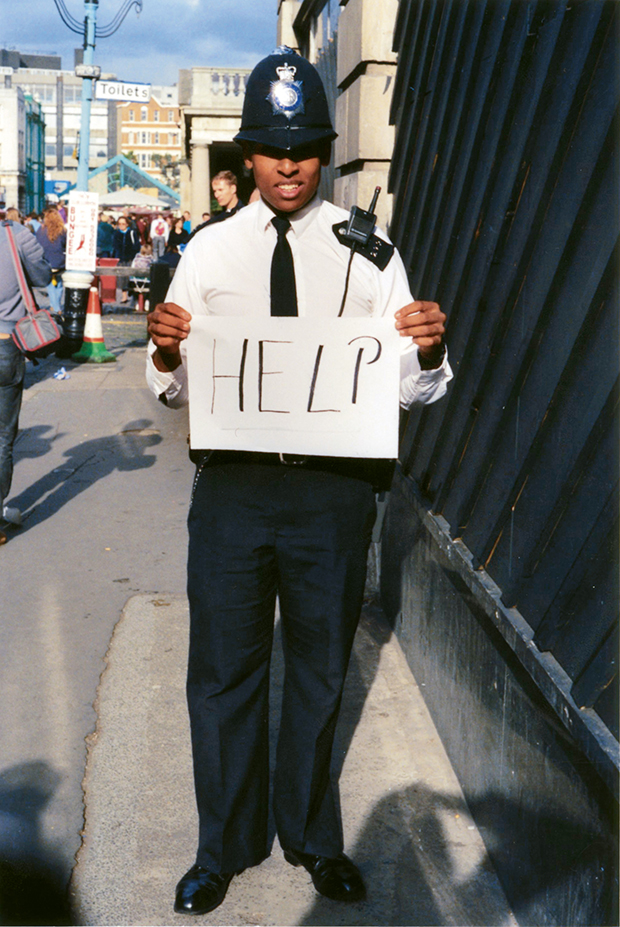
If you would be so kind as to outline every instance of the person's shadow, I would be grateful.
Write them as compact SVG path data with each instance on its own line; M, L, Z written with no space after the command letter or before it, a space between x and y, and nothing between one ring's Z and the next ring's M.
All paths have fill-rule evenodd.
M156 456L147 454L147 450L162 442L161 435L153 429L151 420L141 419L126 424L119 433L82 442L64 452L65 461L43 476L11 500L11 504L20 509L23 517L23 532L56 514L62 507L96 482L116 470L129 471L151 467L156 461ZM48 426L37 426L32 429L27 429L16 446L16 458L41 457L50 450L52 442L61 436L44 437Z
M485 887L493 870L492 857L501 864L506 890L519 924L572 923L605 924L618 923L613 880L615 845L580 819L577 808L573 817L538 807L534 801L529 809L497 792L484 793L468 804L460 797L434 790L422 784L414 784L382 798L372 810L351 854L360 865L367 883L370 904L356 904L347 909L319 896L299 924L306 925L412 925L416 927L439 927L446 924L493 925L505 923L506 910ZM459 818L468 822L472 814L484 831L489 852L477 857L463 852L454 836L450 839L451 822ZM517 855L512 826L523 827L533 835L529 847Z
M54 851L46 842L41 832L41 819L60 782L61 775L43 761L31 761L18 764L0 772L0 923L8 925L70 925L74 923L67 897L67 875L62 864L54 858Z

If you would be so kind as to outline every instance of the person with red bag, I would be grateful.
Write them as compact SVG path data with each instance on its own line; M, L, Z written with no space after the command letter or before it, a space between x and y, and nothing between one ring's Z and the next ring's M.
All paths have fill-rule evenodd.
M18 422L21 405L25 367L25 358L12 337L17 322L28 313L11 255L7 224L10 228L27 280L31 286L44 287L50 283L53 269L46 259L41 245L27 228L16 222L1 222L0 227L0 510L3 520L19 524L21 520L18 510L7 507L5 503L11 486L13 470L13 448L18 428ZM8 536L0 529L0 544L5 544Z

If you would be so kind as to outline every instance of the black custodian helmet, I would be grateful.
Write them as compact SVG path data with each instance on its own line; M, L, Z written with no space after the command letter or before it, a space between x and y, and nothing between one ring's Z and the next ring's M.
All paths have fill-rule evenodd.
M337 137L331 122L325 91L320 77L313 65L287 46L280 46L270 55L258 63L248 78L244 101L240 131L235 137L235 141L256 142L271 147L289 151L319 140L332 140Z

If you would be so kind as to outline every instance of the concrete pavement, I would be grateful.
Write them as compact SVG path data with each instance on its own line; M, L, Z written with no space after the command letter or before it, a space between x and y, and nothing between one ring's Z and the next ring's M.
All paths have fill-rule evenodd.
M187 456L187 420L157 403L144 386L145 320L136 315L103 319L106 344L119 358L115 364L78 366L49 356L37 367L28 364L27 382L15 451L16 465L9 503L20 508L25 519L21 528L7 528L8 542L0 552L0 923L56 924L73 922L63 898L79 845L84 812L82 786L86 756L85 738L94 730L96 718L93 706L112 631L131 594L183 593L187 507L193 470ZM55 381L52 373L64 365L71 378Z
M286 865L276 841L271 858L233 880L225 903L210 916L194 919L173 914L174 884L194 860L196 827L184 686L187 639L187 603L184 595L185 517L192 472L186 461L186 418L160 406L143 390L143 318L103 318L107 347L118 354L118 364L66 366L71 379L55 381L50 374L62 364L52 358L29 374L13 497L26 513L24 529L13 531L2 553L5 576L17 575L27 556L46 562L36 595L4 582L1 652L11 654L0 682L0 707L5 725L13 718L21 736L3 740L3 767L0 771L0 814L13 830L0 843L0 922L105 925L248 924L511 925L515 924L417 686L397 644L372 603L366 608L355 646L337 738L336 765L341 771L341 791L347 851L361 866L369 888L368 902L347 907L317 896L305 871ZM51 888L27 921L27 901L13 918L3 896L34 860L39 864L36 880L23 883L24 892ZM273 664L272 740L276 735L282 665L279 650ZM77 852L68 907L57 899ZM11 867L8 882L1 867L6 859ZM22 801L16 818L15 793Z
M271 858L233 879L223 906L201 918L174 915L172 903L176 881L194 860L196 823L184 689L188 612L185 596L135 596L130 599L115 630L97 700L98 728L90 743L85 785L86 807L84 837L72 883L72 901L79 923L91 925L169 925L198 923L216 925L515 925L423 700L399 647L376 608L367 606L356 640L336 746L336 766L342 768L341 793L347 850L363 870L368 886L368 901L348 907L317 896L305 871L288 866L276 841ZM278 648L272 672L273 701L270 733L275 739L282 674L281 652Z

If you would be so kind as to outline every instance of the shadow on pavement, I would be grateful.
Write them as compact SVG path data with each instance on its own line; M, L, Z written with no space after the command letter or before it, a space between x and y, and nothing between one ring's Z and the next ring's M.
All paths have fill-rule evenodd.
M129 471L151 467L156 461L156 456L145 454L148 449L162 442L161 434L149 427L153 424L150 420L143 419L130 422L119 433L82 442L67 450L63 456L67 459L11 500L11 504L19 508L25 518L21 533L53 516L66 504L99 480L104 478L116 470ZM41 425L24 432L17 448L17 457L39 457L45 454L57 436L47 439L42 437Z
M449 838L451 823L459 817L469 821L472 812L485 835L485 841L494 857L503 856L511 862L511 884L505 886L517 906L515 913L521 923L540 923L549 913L548 897L563 898L565 882L575 882L575 872L582 873L584 892L606 891L602 882L598 888L593 883L592 874L609 864L613 851L600 836L585 829L582 821L551 813L541 814L540 809L532 809L530 825L533 833L544 828L553 834L557 851L545 859L517 858L511 835L511 820L524 814L524 807L495 792L486 793L469 806L456 796L434 791L423 785L411 785L382 799L373 809L351 855L361 865L370 898L384 897L385 910L391 910L391 916L383 923L395 926L438 927L446 924L497 925L506 923L507 910L500 912L484 885L494 867L487 852L478 858L463 858L452 849L459 844ZM319 896L299 924L306 925L377 925L376 916L369 905L359 904L345 908ZM576 922L562 919L572 902L566 898L566 911L556 911L560 919L553 923ZM611 896L602 901L613 917L614 902ZM611 918L604 923L617 923Z
M0 830L0 923L7 925L70 925L74 922L66 895L66 879L62 874L62 867L54 861L53 851L48 847L42 834L41 818L60 782L60 774L43 761L33 761L19 764L0 772L0 819L2 823Z

